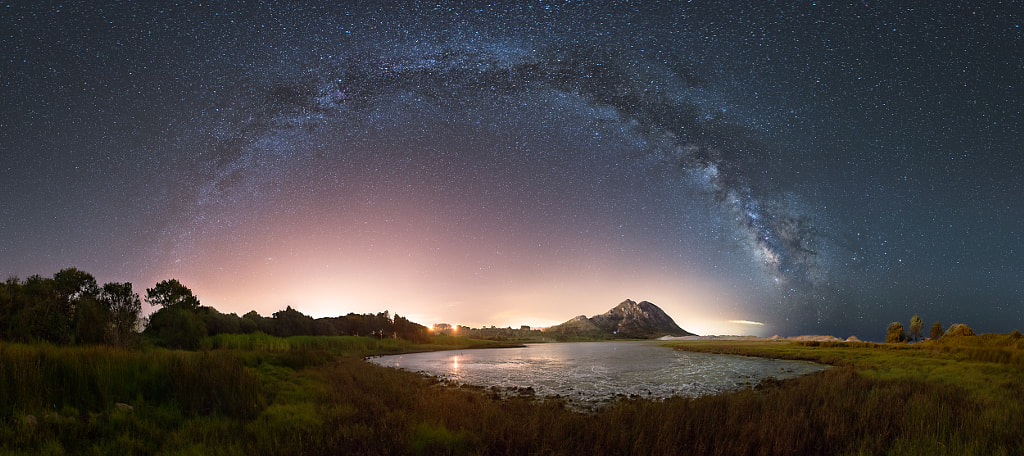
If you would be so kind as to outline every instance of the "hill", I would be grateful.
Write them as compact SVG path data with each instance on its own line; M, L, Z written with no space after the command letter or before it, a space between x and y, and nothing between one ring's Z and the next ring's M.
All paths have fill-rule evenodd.
M604 339L626 338L641 339L650 339L667 336L692 336L693 334L681 328L659 307L647 301L638 303L627 299L607 312L589 318L583 315L575 317L561 324L549 328L544 332L560 339L573 338Z

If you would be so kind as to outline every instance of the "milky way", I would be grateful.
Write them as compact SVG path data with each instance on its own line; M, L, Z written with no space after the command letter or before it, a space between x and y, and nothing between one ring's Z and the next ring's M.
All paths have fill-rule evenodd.
M995 57L996 41L1021 40L1013 15L938 7L928 13L885 7L795 8L740 2L713 8L665 3L591 5L542 2L502 7L465 3L423 7L273 5L54 7L17 8L9 23L7 73L4 150L14 150L4 190L17 202L3 211L5 273L23 276L75 264L105 280L154 281L173 275L192 285L202 300L225 311L269 313L288 304L317 315L388 309L425 320L475 324L545 323L598 312L626 298L651 300L697 331L863 332L918 312L928 319L1020 322L1020 217L1021 163L1010 145L1021 124L1009 69L1021 54ZM65 191L25 190L46 177L64 182ZM963 307L972 295L988 302L977 311ZM984 22L992 36L964 34ZM82 220L80 232L67 232L69 220ZM59 34L41 24L69 23ZM728 321L753 321L764 325L729 326Z
M332 178L334 182L315 184L318 201L334 198L345 173L387 181L389 171L376 168L344 170L353 161L408 169L389 170L403 176L433 174L457 193L497 192L500 207L524 202L505 200L514 186L541 187L544 199L573 198L584 192L602 194L589 180L603 180L632 168L635 180L667 180L676 185L655 186L655 195L631 195L642 200L672 200L664 194L678 191L683 198L710 202L724 236L733 239L779 286L794 291L813 292L827 281L827 265L818 251L826 245L812 216L770 190L752 188L741 167L755 162L764 149L744 143L747 128L728 124L707 112L714 110L687 94L693 88L684 77L650 62L619 62L607 52L591 56L580 51L500 49L489 52L445 46L409 56L391 49L389 58L371 54L343 57L306 73L301 82L278 82L257 89L241 109L253 113L213 150L212 175L197 192L191 228L173 228L184 236L171 251L215 234L202 231L211 217L227 225L252 223L222 214L222 207L237 211L244 200L270 198L282 190L274 182ZM520 168L477 148L458 148L459 138L424 139L442 155L389 157L378 148L353 152L359 144L336 142L375 129L388 131L400 143L420 135L397 129L445 131L446 125L410 123L424 110L458 123L507 123L510 119L530 125L506 139L520 145L540 141L554 130L595 129L590 138L565 138L571 141L600 141L603 133L619 143L613 150L580 153L579 146L553 141L534 153L548 155L543 161ZM482 187L458 182L497 161L502 169L492 185ZM562 176L580 172L580 179L559 185L544 181L546 170ZM680 212L678 223L708 224L702 217ZM333 144L324 152L308 142L312 136ZM303 179L284 175L293 170L314 174ZM533 124L538 112L552 118ZM632 183L614 191L636 192ZM482 131L474 129L462 135L479 136ZM442 169L432 169L440 158ZM456 216L471 216L472 209ZM288 205L297 204L290 194Z

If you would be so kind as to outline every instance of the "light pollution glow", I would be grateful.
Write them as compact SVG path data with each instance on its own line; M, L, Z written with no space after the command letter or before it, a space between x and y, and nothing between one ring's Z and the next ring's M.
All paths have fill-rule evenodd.
M314 317L328 317L350 313L375 313L386 310L427 326L440 322L475 327L488 326L547 327L581 314L591 316L605 311L624 299L647 300L659 305L685 329L700 334L764 334L759 329L751 330L750 323L730 318L743 311L730 296L723 295L705 279L648 275L640 271L631 278L615 274L615 280L607 280L609 271L555 272L546 267L527 274L504 274L496 278L481 278L468 288L454 283L454 278L466 272L440 269L413 269L402 261L394 265L324 265L315 272L278 259L269 259L247 271L224 269L218 264L193 268L198 274L176 274L189 284L204 303L224 311L243 313L250 308L265 316L289 306Z
M728 323L747 325L764 326L764 323L760 322L745 320L729 320Z
M232 207L189 219L183 225L196 236L167 246L165 264L148 282L174 277L191 287L205 305L242 315L252 309L265 316L289 306L314 317L330 317L351 313L376 313L386 310L427 326L437 323L471 326L548 327L575 316L601 314L625 299L653 301L685 329L699 334L751 334L750 325L738 325L728 320L758 318L741 304L754 292L726 279L715 279L709 274L665 255L678 249L650 243L639 234L622 230L609 234L599 213L589 224L593 229L581 234L578 227L536 222L501 225L499 221L474 216L457 196L429 191L392 195L370 208L346 195L321 192L316 203L295 205L301 198L289 192L263 196L260 211Z
M408 222L395 223L404 216L393 214L391 227L369 230L345 238L314 225L263 227L286 236L226 238L197 243L176 265L151 278L153 282L174 276L192 288L203 303L225 312L244 313L252 309L265 316L289 306L316 318L356 313L375 313L387 310L428 326L438 322L469 326L548 327L576 316L600 314L626 299L650 301L660 306L686 330L700 334L750 334L750 325L736 325L738 313L749 314L741 305L741 297L729 292L733 285L698 274L667 270L658 264L636 259L639 252L599 251L579 240L556 255L543 254L547 246L508 241L508 249L497 251L494 242L464 242L462 233L445 233L437 224Z

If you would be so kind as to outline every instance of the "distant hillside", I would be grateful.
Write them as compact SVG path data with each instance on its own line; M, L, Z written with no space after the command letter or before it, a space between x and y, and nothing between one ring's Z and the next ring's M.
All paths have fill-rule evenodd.
M561 339L574 338L597 339L631 338L638 339L648 339L666 336L692 336L693 334L682 329L661 309L652 303L645 301L638 303L631 300L626 300L605 313L588 318L583 315L578 316L561 324L548 328L545 333Z

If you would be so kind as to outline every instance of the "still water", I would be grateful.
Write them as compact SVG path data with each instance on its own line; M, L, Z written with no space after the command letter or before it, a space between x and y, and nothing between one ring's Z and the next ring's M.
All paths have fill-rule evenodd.
M562 396L577 405L598 406L623 395L662 398L677 396L695 397L753 386L765 378L787 379L822 370L828 366L809 362L697 353L678 351L649 342L584 342L568 343L532 344L519 348L485 349L420 353L377 357L369 360L375 364L429 374L457 383L502 389L531 388L538 396Z

